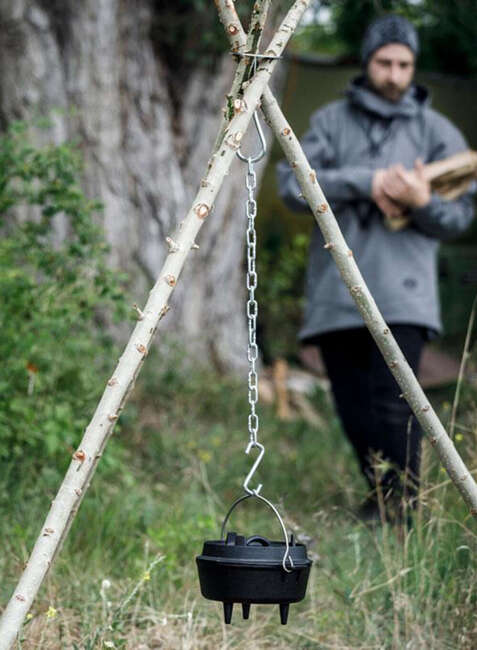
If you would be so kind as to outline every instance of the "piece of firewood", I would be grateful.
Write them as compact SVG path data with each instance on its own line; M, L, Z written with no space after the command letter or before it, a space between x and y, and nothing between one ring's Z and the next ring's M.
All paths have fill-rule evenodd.
M424 167L424 171L425 177L431 182L431 190L440 195L444 200L449 201L454 200L467 191L472 180L477 179L477 152L472 150L466 150L440 160L428 163ZM392 218L385 215L385 224L388 229L394 231L398 231L406 227L410 222L409 217L404 214L396 218Z
M292 418L287 387L288 365L285 359L276 359L273 365L273 379L275 388L277 407L277 415L280 420L291 420Z

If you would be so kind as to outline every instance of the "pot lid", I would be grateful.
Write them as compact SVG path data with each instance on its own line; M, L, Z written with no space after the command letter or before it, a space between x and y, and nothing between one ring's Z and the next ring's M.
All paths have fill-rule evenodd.
M256 535L247 538L234 532L229 532L225 540L208 540L204 542L202 554L196 559L227 564L231 563L275 565L282 563L286 545L284 541L272 541L262 536ZM289 553L295 568L311 565L311 560L307 557L306 545L294 542L293 534L290 536Z

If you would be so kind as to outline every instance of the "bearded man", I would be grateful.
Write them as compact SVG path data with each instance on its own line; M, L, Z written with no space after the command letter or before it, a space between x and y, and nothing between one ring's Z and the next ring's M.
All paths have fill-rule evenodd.
M330 204L372 295L413 370L417 374L423 344L441 331L436 264L439 241L455 237L466 229L473 217L473 197L468 193L453 201L445 201L432 191L423 173L423 163L441 159L468 148L460 131L445 117L429 107L428 91L412 82L419 46L418 35L412 24L402 17L390 14L379 18L368 27L361 47L363 74L351 82L344 98L322 107L312 115L309 129L302 141L304 151ZM311 242L306 284L306 306L303 326L299 334L301 341L319 346L331 384L335 402L345 432L354 449L362 471L371 490L359 513L364 517L373 519L379 516L379 493L390 513L402 512L403 503L415 503L419 483L420 428L405 400L399 397L400 390L369 333L329 253L323 248L324 240L316 225ZM286 162L277 164L279 194L291 209L301 211L307 208L294 174ZM404 215L409 219L405 228L393 232L386 223Z

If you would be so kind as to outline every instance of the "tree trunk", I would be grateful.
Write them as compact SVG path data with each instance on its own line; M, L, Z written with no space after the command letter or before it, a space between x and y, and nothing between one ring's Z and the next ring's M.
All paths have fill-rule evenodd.
M85 158L84 188L89 196L100 198L105 205L101 217L107 239L112 246L111 261L114 267L131 272L138 304L157 276L167 255L166 236L172 236L198 188L219 123L220 111L233 74L234 63L227 53L218 60L214 73L196 66L184 82L178 102L171 85L174 74L154 41L155 2L147 0L130 3L125 0L0 0L0 116L4 128L10 120L48 115L53 119L53 140L78 138ZM216 207L200 237L200 249L195 251L184 271L185 276L173 297L172 310L164 324L169 331L180 331L182 340L192 340L192 349L199 358L212 360L223 370L236 370L246 366L246 342L244 278L242 266L245 223L244 165L237 161L217 200Z

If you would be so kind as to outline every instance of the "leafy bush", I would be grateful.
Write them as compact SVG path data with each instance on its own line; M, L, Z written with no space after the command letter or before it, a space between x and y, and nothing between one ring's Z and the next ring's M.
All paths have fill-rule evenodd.
M266 248L260 252L259 261L259 278L258 289L259 311L259 323L261 346L266 361L279 357L294 358L298 353L297 333L301 324L304 300L303 289L309 239L307 235L297 234L288 245L281 246L277 251Z
M0 225L2 232L0 243L0 294L2 298L0 352L3 362L0 366L0 460L27 455L42 459L70 449L77 442L103 386L99 379L105 372L105 361L110 369L113 343L104 326L106 309L117 317L125 314L125 302L121 285L124 277L116 276L106 268L107 247L100 230L93 220L93 214L101 208L100 203L86 199L78 183L82 160L73 145L34 147L28 142L28 126L16 122L0 140Z
M477 32L477 17L474 0L461 0L457 3L450 0L441 0L437 2L430 0L360 0L340 0L333 2L329 0L313 3L315 10L315 22L304 26L299 32L294 45L300 49L337 54L358 58L363 35L368 24L379 15L390 12L397 13L411 20L419 31L420 41L419 68L460 75L474 76L477 69L477 58L475 44ZM319 10L324 8L325 20L320 23Z

